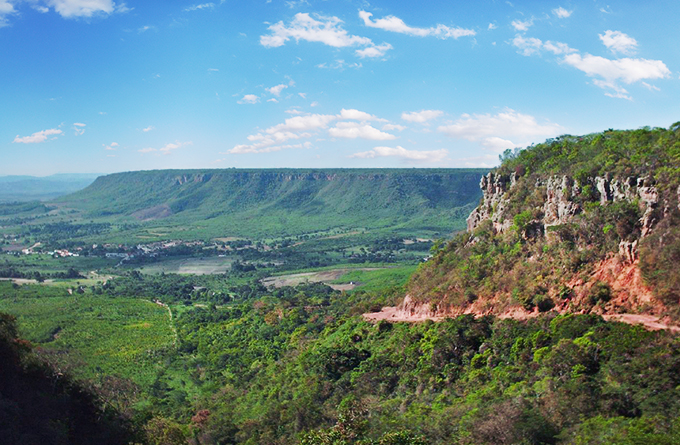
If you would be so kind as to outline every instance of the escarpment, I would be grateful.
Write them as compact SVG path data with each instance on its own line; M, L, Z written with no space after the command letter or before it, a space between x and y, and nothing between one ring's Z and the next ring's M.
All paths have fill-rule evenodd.
M641 228L641 238L649 234L659 219L668 215L670 207L669 199L664 199L662 215L657 214L661 195L649 177L630 177L622 179L597 176L593 178L588 178L584 184L580 184L569 176L562 175L537 179L533 186L534 191L540 193L543 198L543 204L537 208L539 217L531 221L532 226L540 226L539 231L544 234L549 233L551 228L572 222L575 216L582 213L584 200L597 200L601 206L623 201L640 206L643 213L639 220ZM479 181L483 196L480 205L474 209L467 219L467 231L472 234L484 221L491 220L494 232L503 233L513 227L513 215L506 211L510 204L510 198L508 194L518 183L517 173L506 175L490 172ZM587 198L583 196L584 187L592 190ZM531 187L530 184L523 183L519 186ZM680 186L677 195L680 203ZM676 207L680 208L680 204L676 203Z
M522 317L550 311L588 313L608 315L630 313L678 320L680 316L680 273L677 266L680 255L680 151L680 123L668 129L612 131L581 137L565 136L507 155L501 166L481 178L482 199L467 219L467 231L458 235L417 271L408 283L406 300L394 310L402 315L434 319L464 313Z

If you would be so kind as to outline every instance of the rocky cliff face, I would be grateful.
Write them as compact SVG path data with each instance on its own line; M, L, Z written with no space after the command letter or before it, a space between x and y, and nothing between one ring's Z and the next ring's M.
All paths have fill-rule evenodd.
M545 199L539 213L541 217L533 222L543 234L548 233L550 227L568 223L583 210L578 198L586 185L592 187L601 205L619 201L638 202L644 211L640 221L642 228L641 237L648 235L661 217L668 213L670 203L663 201L663 209L659 209L660 199L659 191L649 178L624 178L594 177L581 187L573 178L565 176L555 176L545 179L539 179L533 186L541 191ZM521 186L515 173L508 175L502 175L491 172L481 178L480 185L483 195L481 203L470 215L467 220L468 232L472 232L484 221L491 220L495 233L503 233L511 227L514 223L506 211L509 202L507 194L512 188ZM634 259L637 241L631 242L622 241L621 251L625 257ZM678 201L680 204L680 187L678 193Z

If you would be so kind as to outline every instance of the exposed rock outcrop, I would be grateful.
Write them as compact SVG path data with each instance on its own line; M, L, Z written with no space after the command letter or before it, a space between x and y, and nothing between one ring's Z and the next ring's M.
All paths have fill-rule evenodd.
M542 219L531 222L531 232L534 236L537 232L535 225L542 224L542 233L549 233L549 227L570 223L573 217L581 213L582 208L577 198L585 185L589 185L595 189L601 206L614 202L626 201L633 202L637 200L644 210L640 220L642 237L646 237L658 222L657 209L660 201L659 192L649 177L635 178L631 177L613 179L607 176L593 178L581 186L568 176L553 176L544 180L538 179L532 187L544 189L545 200L542 207ZM467 219L468 232L472 232L484 221L491 220L495 233L502 233L512 227L512 218L505 213L509 203L507 193L515 187L527 185L519 181L515 173L511 175L502 175L491 172L481 179L480 184L483 194L482 202ZM622 251L627 252L626 258L635 258L637 244L630 244L622 247ZM677 192L680 209L680 187Z

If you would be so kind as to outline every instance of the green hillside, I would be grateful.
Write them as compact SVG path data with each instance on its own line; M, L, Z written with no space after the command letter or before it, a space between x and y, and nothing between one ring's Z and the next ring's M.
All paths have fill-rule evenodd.
M121 173L100 177L89 188L56 200L59 206L83 211L86 218L144 223L144 227L162 227L180 229L184 238L226 235L257 237L282 236L330 229L334 227L416 229L434 232L448 233L464 228L464 219L480 198L479 180L486 171L482 169L350 169L304 170L298 169L247 170L168 170Z
M668 128L645 128L629 131L609 131L583 136L563 136L515 153L506 152L505 162L481 181L485 197L468 220L468 232L458 236L412 277L407 291L418 304L436 305L442 310L454 312L468 308L474 310L492 307L496 313L517 306L527 310L593 311L599 313L643 313L680 318L680 274L677 267L680 256L680 122Z

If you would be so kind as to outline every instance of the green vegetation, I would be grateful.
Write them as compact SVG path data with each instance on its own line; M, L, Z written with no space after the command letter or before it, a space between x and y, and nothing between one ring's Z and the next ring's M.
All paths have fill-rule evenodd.
M84 218L101 221L143 222L143 228L118 233L113 229L105 234L108 239L129 242L132 236L138 241L158 239L205 239L228 236L262 239L274 236L288 236L328 230L338 227L437 232L443 234L462 228L464 219L480 196L478 187L479 179L485 171L480 169L458 170L454 169L354 170L337 169L319 170L280 169L276 170L174 170L123 173L99 177L89 188L57 200L60 207L80 210Z
M645 228L640 219L647 210L635 199L600 205L592 175L653 177L663 206L653 231L640 242L640 268L657 296L675 309L679 293L678 138L680 127L558 138L517 153L507 152L499 174L517 174L517 185L508 191L503 209L511 227L500 233L486 220L473 233L432 241L458 229L477 198L481 171L421 170L258 170L142 172L105 176L83 191L61 200L57 210L23 204L1 216L4 248L70 248L70 252L7 256L0 264L0 276L49 278L43 285L0 282L0 310L17 317L20 341L12 317L0 315L0 368L8 363L19 373L30 361L50 375L74 375L85 390L88 416L46 414L57 437L67 437L95 417L102 429L119 428L124 443L213 445L222 444L358 445L662 443L680 442L680 338L676 334L603 320L599 315L557 315L552 308L602 310L617 297L606 277L593 281L579 301L567 280L588 280L594 264L618 251L620 241L637 242ZM426 304L465 305L493 299L496 311L515 304L542 314L524 321L467 315L437 323L368 323L360 314L400 302L407 293ZM543 234L541 220L547 191L542 182L550 175L572 176L582 211ZM17 393L8 398L5 379L0 379L0 433L11 428L5 419L34 427ZM344 291L329 287L350 284Z
M3 444L12 445L59 444L125 445L134 439L133 430L125 418L113 407L103 410L100 406L100 400L92 391L70 377L56 371L35 356L29 343L18 338L16 322L13 317L4 313L0 313L0 394L0 435Z
M639 256L643 276L659 300L667 303L674 318L680 316L680 270L676 266L680 258L678 224L680 217L678 189L680 181L680 123L668 128L645 128L633 131L610 131L581 137L563 136L515 153L506 152L503 164L494 172L507 180L513 174L518 182L504 194L504 217L513 223L506 231L495 230L490 219L481 223L473 233L460 234L418 270L408 285L409 293L418 300L452 306L467 305L470 295L494 302L496 309L520 305L530 310L537 306L542 312L558 305L588 310L596 306L604 308L612 296L609 289L595 282L587 296L578 296L563 292L565 283L573 279L587 280L599 261L618 253L620 242L640 242ZM543 235L548 177L567 177L567 191L573 192L572 203L580 209L566 222L549 226ZM601 204L596 182L597 176L618 181L622 191L641 177L645 187L654 186L658 204L649 207L638 197ZM653 230L649 236L641 238L644 223ZM635 310L631 305L620 307L620 311Z
M86 293L81 287L71 294L64 288L48 286L14 286L6 282L0 282L0 311L13 314L17 319L20 335L30 342L41 345L41 354L58 362L61 370L80 378L98 380L106 376L128 379L137 384L148 387L153 381L157 367L163 365L162 357L173 349L176 341L173 327L166 308L152 302L133 298L107 298Z

